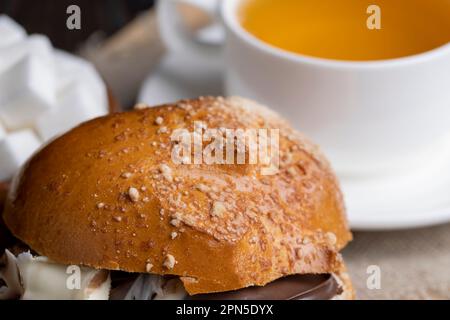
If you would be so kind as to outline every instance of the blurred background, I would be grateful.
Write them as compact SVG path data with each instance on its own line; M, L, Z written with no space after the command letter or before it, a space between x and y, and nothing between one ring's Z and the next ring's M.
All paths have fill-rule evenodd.
M23 26L28 34L38 33L48 36L54 47L78 54L86 58L96 65L116 99L118 99L123 107L130 107L134 104L139 86L152 67L157 64L163 51L162 44L159 40L156 30L155 16L151 10L156 2L152 0L102 0L98 1L80 0L62 0L58 1L50 0L31 1L23 0L1 0L0 5L0 14L6 14ZM67 15L66 10L71 5L80 6L82 26L80 30L67 30L66 25ZM129 67L125 61L136 61L136 59L129 59L129 52L138 51L142 53L140 58L146 56L150 59L137 59L143 63L136 67ZM111 59L116 61L111 71L110 63ZM119 73L123 77L120 82L116 81ZM124 76L122 70L128 70Z
M8 15L25 28L28 34L43 34L49 37L54 47L68 51L81 56L93 63L105 81L113 96L124 109L130 108L135 104L142 84L163 57L166 49L158 31L157 18L154 8L156 0L101 0L97 1L81 0L42 0L38 1L16 0L0 0L0 14ZM208 16L198 8L185 4L179 4L177 8L180 19L187 29L195 31L207 25L210 21ZM71 5L78 5L81 10L81 17L82 25L80 30L67 30L66 21L69 15L65 10Z
M105 39L111 36L122 28L137 16L141 12L151 9L154 4L154 0L103 0L99 1L81 0L41 0L37 1L21 0L2 0L0 3L0 12L8 15L18 22L26 29L28 33L38 33L47 35L52 41L53 45L58 48L73 52L82 48L85 42L92 38ZM76 4L81 8L83 24L81 30L73 30L69 32L65 27L67 16L65 13L68 6Z

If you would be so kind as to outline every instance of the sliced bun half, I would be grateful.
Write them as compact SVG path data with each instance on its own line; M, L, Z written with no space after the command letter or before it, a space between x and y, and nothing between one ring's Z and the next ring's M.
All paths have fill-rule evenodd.
M337 180L328 163L316 147L272 111L242 98L201 98L162 106L109 115L86 122L50 143L30 160L14 182L4 213L5 223L14 235L40 254L60 263L84 265L97 268L132 272L179 275L190 294L217 292L238 289L253 285L263 285L285 275L341 272L343 266L339 251L351 238L347 223L341 192ZM174 130L183 128L194 132L196 120L205 123L208 128L279 129L280 168L276 174L262 175L262 164L175 164L172 158L173 142L171 136Z

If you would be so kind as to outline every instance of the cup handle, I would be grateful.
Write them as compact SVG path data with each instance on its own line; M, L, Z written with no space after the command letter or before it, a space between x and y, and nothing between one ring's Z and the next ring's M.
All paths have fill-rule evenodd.
M210 59L216 59L220 54L220 50L223 39L224 29L220 19L220 0L159 0L157 3L158 25L164 42L169 49L177 52L190 55L196 58L212 60ZM216 31L221 39L216 39L216 41L206 40L200 41L189 35L185 29L175 6L180 3L184 3L192 5L201 9L207 13L215 23Z

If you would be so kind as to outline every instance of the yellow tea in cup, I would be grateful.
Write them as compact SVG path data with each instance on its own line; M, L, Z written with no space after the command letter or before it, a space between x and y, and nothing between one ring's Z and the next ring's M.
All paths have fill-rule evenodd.
M268 44L288 51L305 55L331 59L365 61L398 58L428 51L450 42L450 0L288 0L244 0L238 13L241 24L247 31Z

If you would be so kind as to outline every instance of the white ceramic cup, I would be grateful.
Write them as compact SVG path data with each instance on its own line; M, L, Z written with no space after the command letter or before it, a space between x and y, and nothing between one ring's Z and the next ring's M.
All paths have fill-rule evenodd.
M396 59L361 62L330 60L299 55L266 44L249 33L239 24L236 11L243 0L160 0L158 6L160 28L163 37L170 49L202 59L221 59L224 67L225 91L227 95L238 95L250 98L269 106L283 115L298 129L305 133L321 146L340 175L346 177L369 177L404 172L427 162L430 156L439 156L439 148L450 147L447 142L450 134L450 43L424 53ZM185 2L201 7L222 24L226 35L221 41L194 41L181 27L174 6L178 2Z

